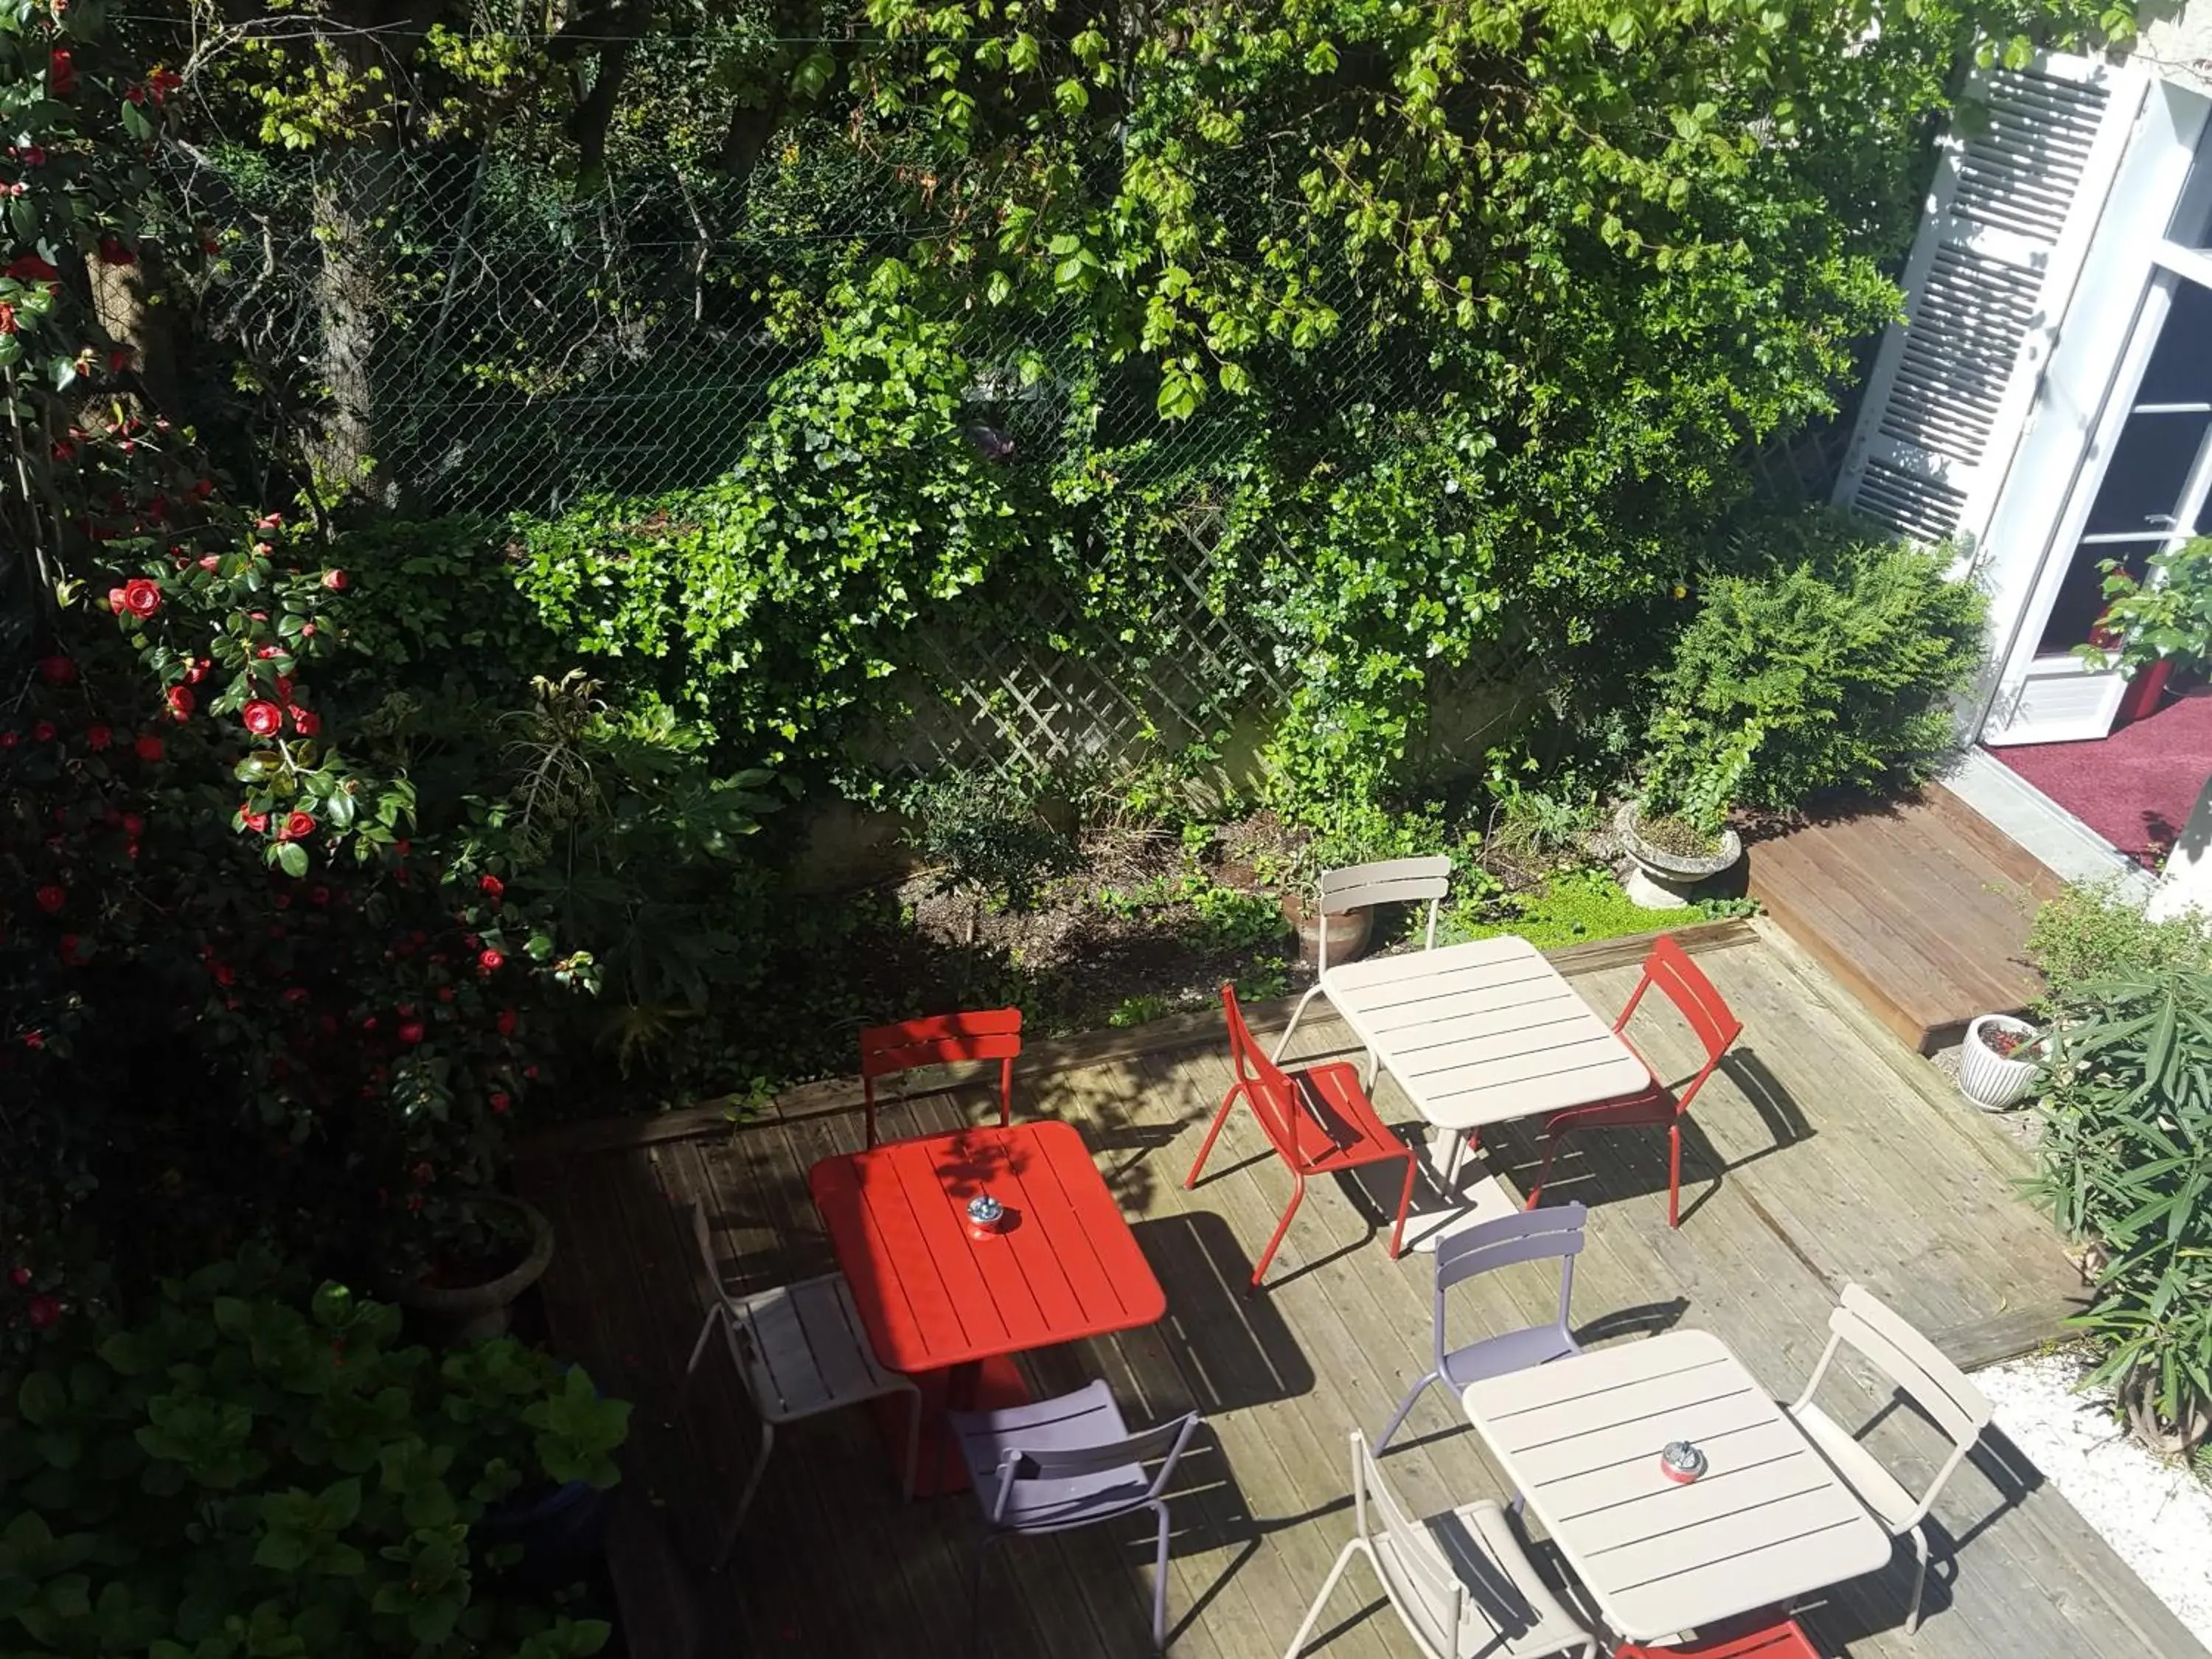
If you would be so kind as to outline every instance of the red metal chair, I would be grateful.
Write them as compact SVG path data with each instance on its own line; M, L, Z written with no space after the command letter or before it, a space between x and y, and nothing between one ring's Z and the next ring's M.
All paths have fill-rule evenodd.
M1746 1629L1743 1621L1733 1621L1711 1635L1686 1645L1657 1647L1626 1643L1615 1650L1613 1659L1822 1659L1806 1632L1795 1620L1785 1617L1778 1621ZM1771 1619L1771 1610L1752 1617Z
M1526 1206L1534 1208L1560 1139L1579 1129L1665 1125L1669 1130L1669 1227L1678 1227L1680 1170L1680 1123L1695 1096L1743 1028L1704 974L1672 936L1661 936L1647 958L1643 975L1613 1029L1626 1042L1626 1028L1648 990L1656 984L1680 1012L1705 1048L1705 1063L1678 1095L1668 1089L1645 1060L1650 1087L1632 1097L1561 1111L1547 1120L1545 1154Z
M1224 984L1222 994L1237 1080L1218 1110L1184 1185L1194 1188L1235 1101L1244 1097L1273 1148L1294 1176L1293 1194L1253 1273L1252 1288L1257 1290L1304 1197L1308 1178L1402 1159L1407 1170L1389 1248L1393 1260L1399 1256L1415 1176L1415 1154L1384 1125L1361 1089L1358 1066L1343 1061L1285 1073L1257 1045L1242 1017L1233 984Z
M996 1060L1000 1062L1000 1101L1002 1127L1011 1125L1012 1063L1021 1051L1021 1012L1016 1007L924 1018L888 1025L864 1029L860 1034L860 1073L863 1083L867 1146L877 1146L875 1081L879 1078L928 1066Z

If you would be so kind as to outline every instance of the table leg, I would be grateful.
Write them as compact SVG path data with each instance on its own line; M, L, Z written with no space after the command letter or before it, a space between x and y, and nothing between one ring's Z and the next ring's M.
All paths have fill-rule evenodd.
M1011 1357L996 1357L942 1370L913 1375L921 1393L921 1425L915 1485L917 1498L964 1490L970 1484L945 1415L948 1412L996 1408L1024 1403L1030 1397L1020 1373ZM903 1466L910 1401L904 1395L882 1397L872 1402L877 1424L896 1466Z

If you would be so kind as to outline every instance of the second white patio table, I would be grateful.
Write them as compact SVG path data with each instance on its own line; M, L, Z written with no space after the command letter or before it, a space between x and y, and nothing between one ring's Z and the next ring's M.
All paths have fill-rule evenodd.
M1892 1539L1725 1345L1708 1332L1686 1329L1577 1355L1473 1383L1462 1391L1464 1411L1613 1629L1632 1641L1655 1642L1791 1600L1885 1566L1892 1558ZM1679 1485L1662 1469L1662 1449L1675 1439L1697 1444L1709 1461L1705 1474Z
M1631 1096L1650 1086L1650 1073L1641 1060L1532 944L1510 935L1330 967L1323 988L1328 1000L1381 1066L1395 1078L1423 1117L1454 1140L1486 1125Z

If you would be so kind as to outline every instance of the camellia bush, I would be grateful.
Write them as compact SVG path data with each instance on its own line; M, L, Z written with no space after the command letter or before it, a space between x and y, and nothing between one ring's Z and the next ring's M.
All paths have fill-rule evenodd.
M630 1408L599 1396L585 1374L505 1338L440 1355L398 1343L399 1314L328 1282L311 1292L252 1253L165 1282L155 1312L135 1322L76 1322L18 1372L0 1419L0 1474L10 1498L0 1532L0 1639L12 1653L154 1655L156 1659L291 1653L349 1659L584 1659L605 1645L610 1629L504 1593L499 1575L520 1553L495 1528L566 1483L611 1486Z

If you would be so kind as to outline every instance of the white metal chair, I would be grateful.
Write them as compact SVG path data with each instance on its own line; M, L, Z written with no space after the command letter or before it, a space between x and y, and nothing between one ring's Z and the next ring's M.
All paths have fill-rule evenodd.
M1340 1554L1285 1653L1285 1659L1297 1659L1340 1578L1356 1554L1365 1557L1376 1573L1391 1604L1425 1659L1527 1659L1572 1652L1594 1659L1601 1652L1595 1634L1562 1607L1523 1553L1501 1505L1486 1498L1418 1521L1411 1517L1382 1474L1361 1432L1350 1433L1356 1534Z
M1440 855L1376 862L1322 872L1317 887L1322 917L1386 903L1426 902L1428 909L1424 949L1434 949L1440 901L1447 895L1452 866L1449 858ZM1327 952L1327 929L1324 923L1318 938L1316 980L1296 1005L1270 1058L1279 1063L1301 1016L1314 997L1329 993L1332 972ZM1364 1085L1373 1087L1376 1056L1370 1049Z
M762 1424L759 1449L708 1570L718 1570L732 1547L763 1477L778 1426L894 1394L908 1396L908 1424L902 1494L911 1500L915 1484L921 1412L921 1393L912 1379L884 1369L872 1351L842 1273L833 1273L736 1297L724 1291L704 1206L694 1200L690 1210L702 1264L716 1291L690 1354L672 1418L681 1415L692 1380L718 1323L722 1329L734 1367Z
M1927 1516L1939 1492L1990 1423L1994 1410L1986 1397L1919 1332L1855 1282L1846 1285L1829 1322L1830 1337L1802 1395L1784 1409L1841 1478L1894 1536L1911 1536L1917 1563L1905 1626L1917 1632L1929 1560ZM1943 1431L1954 1448L1922 1497L1917 1498L1877 1461L1863 1442L1812 1401L1840 1346L1846 1343L1884 1375Z

